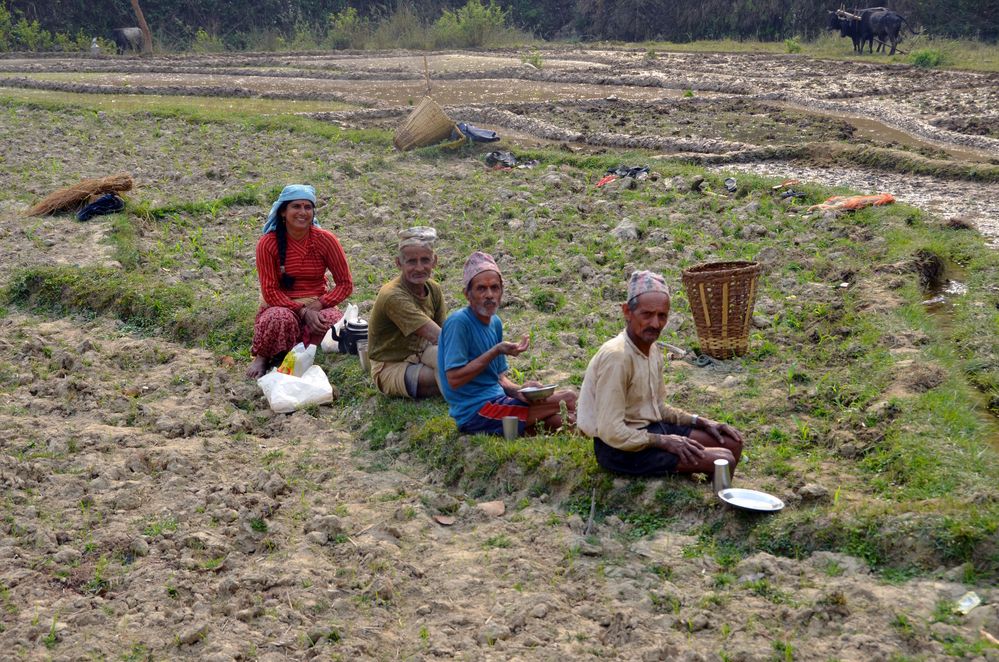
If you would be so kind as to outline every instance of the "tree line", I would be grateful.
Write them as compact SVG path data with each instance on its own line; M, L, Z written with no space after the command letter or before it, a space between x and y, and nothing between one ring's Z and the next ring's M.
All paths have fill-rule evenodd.
M163 48L182 50L198 46L207 49L263 49L288 46L348 48L400 45L410 47L491 46L515 36L535 36L543 39L644 41L651 40L681 42L703 39L811 40L824 32L828 12L843 4L829 0L486 0L440 0L371 2L360 0L137 0L0 0L0 47L4 49L51 50L66 49L95 37L107 38L114 28L138 25L133 5L139 4L156 42ZM886 4L935 36L995 41L999 36L999 0L896 0ZM482 40L480 23L486 25L488 39ZM468 21L479 21L475 30Z

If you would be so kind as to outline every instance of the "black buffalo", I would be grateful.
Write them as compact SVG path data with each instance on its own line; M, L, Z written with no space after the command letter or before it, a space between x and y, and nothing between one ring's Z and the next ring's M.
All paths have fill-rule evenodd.
M904 17L891 10L880 9L875 11L861 13L861 51L863 47L863 41L868 41L869 51L873 53L873 39L879 40L878 52L883 52L886 45L890 45L889 55L895 55L897 45L900 40L903 26L907 27L912 34L919 34L910 27Z
M866 38L863 28L863 16L865 12L885 11L884 7L875 7L860 9L852 9L848 12L841 10L828 10L827 30L839 30L841 37L850 37L852 41L855 52L863 52L863 43Z
M143 39L142 31L137 27L128 27L126 28L119 28L112 31L111 35L119 55L127 51L142 51Z

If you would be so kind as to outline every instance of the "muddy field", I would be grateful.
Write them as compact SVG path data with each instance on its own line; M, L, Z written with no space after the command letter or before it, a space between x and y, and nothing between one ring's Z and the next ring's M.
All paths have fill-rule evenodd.
M652 660L999 660L999 591L959 564L888 581L855 556L824 551L797 559L759 553L736 559L683 531L684 520L665 530L612 516L588 524L548 489L458 491L443 470L391 449L398 437L383 434L381 449L361 442L381 411L371 391L340 395L352 405L275 416L242 373L246 356L222 355L99 315L47 315L11 306L0 319L0 646L12 659L203 660L589 659ZM571 381L586 363L588 336L606 335L619 324L605 299L616 300L621 262L693 260L695 250L654 224L664 215L681 225L686 214L717 239L728 233L710 199L677 202L670 210L630 207L626 186L595 199L589 173L569 167L495 174L475 158L398 158L384 146L342 141L332 149L309 135L218 123L193 126L182 119L7 106L0 117L0 286L27 269L52 265L141 272L149 287L193 287L194 298L252 314L257 292L252 250L265 209L237 206L127 218L137 258L122 250L123 225L110 220L26 219L23 210L46 192L96 174L129 170L138 182L133 197L152 209L300 180L324 182L317 218L344 239L363 312L394 265L384 249L403 224L428 223L446 229L441 263L454 265L478 232L511 271L507 310L519 322L537 315L550 288L598 292L592 309L571 302L561 315L581 320L579 329L549 323L537 340L545 377ZM969 178L939 177L780 158L781 149L809 144L886 149L968 167L999 165L999 76L922 70L870 61L848 64L776 56L658 53L580 50L543 51L540 70L514 52L435 54L429 58L434 95L453 116L500 131L504 150L564 145L566 153L604 155L622 151L653 164L679 154L721 169L803 179L864 192L887 190L944 221L958 217L999 240L999 184ZM347 128L394 128L424 91L423 57L407 53L0 60L0 94L31 89L102 94L210 95L335 100L357 109L311 115ZM798 513L842 499L871 498L848 475L815 479L810 473L827 459L778 475L750 463L743 484L779 493ZM704 370L679 362L673 390L694 400L729 396L758 376L729 361ZM943 381L935 364L911 367L927 335L916 332L893 339L894 396L911 396ZM646 504L668 489L688 493L724 527L751 526L753 516L725 512L693 481L651 481L633 488L623 479L614 486ZM541 266L558 240L566 258L542 278L514 270L512 254L537 237ZM895 285L858 284L856 296L871 310L896 304ZM621 249L612 234L625 213L656 246ZM844 241L876 254L886 242L860 229L834 227ZM954 488L987 507L996 502L989 486L969 478ZM510 209L484 231L465 216L498 205ZM785 305L772 290L758 304L762 329ZM839 457L877 432L858 428L840 434ZM649 183L660 196L691 188L679 175ZM932 555L918 533L901 528L914 556ZM330 374L360 375L346 359L325 358ZM575 213L591 236L573 236L558 221ZM952 607L969 590L983 603L963 616ZM441 270L453 308L458 266ZM746 215L751 201L725 201L722 211ZM803 298L808 289L786 278L779 286ZM800 217L801 210L775 206L774 218ZM738 235L750 241L768 229L751 225ZM804 264L813 259L796 241L791 251ZM678 313L673 323L690 335L691 323ZM769 390L760 397L787 400L787 392ZM830 287L814 299L827 306Z

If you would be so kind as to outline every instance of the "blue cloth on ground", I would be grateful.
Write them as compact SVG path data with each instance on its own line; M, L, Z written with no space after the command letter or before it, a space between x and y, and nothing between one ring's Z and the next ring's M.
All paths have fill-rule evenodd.
M266 234L275 230L277 226L277 217L278 209L283 202L295 200L309 200L315 205L316 201L315 188L310 185L293 184L285 186L277 199L272 205L268 218L263 227L262 234ZM317 220L314 215L313 221L313 225L318 226Z
M77 212L76 217L78 221L86 221L94 216L110 214L122 211L125 207L124 201L119 197L111 192L102 196L90 204L84 207Z
M490 362L487 367L468 383L457 389L453 389L447 384L446 371L464 366L490 349L503 338L503 327L500 318L494 315L488 325L484 325L468 306L451 314L444 322L439 341L438 368L443 395L449 406L449 413L460 427L474 416L486 401L506 395L499 383L499 376L508 370L506 356L501 354Z
M459 122L457 125L460 131L471 140L475 142L494 142L500 140L499 135L494 131L479 128L464 122Z

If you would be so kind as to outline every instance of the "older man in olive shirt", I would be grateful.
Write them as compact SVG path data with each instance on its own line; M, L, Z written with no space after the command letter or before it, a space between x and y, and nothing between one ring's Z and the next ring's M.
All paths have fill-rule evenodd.
M669 290L662 276L649 271L632 273L628 288L628 302L621 307L627 324L623 332L603 345L588 365L581 388L577 409L577 428L593 438L597 463L609 471L636 476L656 476L674 473L710 473L715 459L727 459L733 471L740 458L743 442L741 434L732 427L665 405L664 358L656 343L668 319L670 304Z
M414 398L441 395L437 377L437 347L439 334L447 312L441 287L431 277L438 260L433 248L437 233L433 228L415 227L401 232L396 262L401 274L381 287L376 299L369 323L369 355L372 379L377 389L385 395Z

